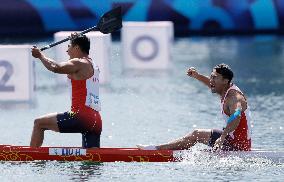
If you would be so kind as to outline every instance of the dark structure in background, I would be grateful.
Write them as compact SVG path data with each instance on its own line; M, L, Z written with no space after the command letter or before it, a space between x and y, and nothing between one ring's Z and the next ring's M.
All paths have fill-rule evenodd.
M100 16L105 12L116 6L121 6L123 10L123 21L173 21L175 26L175 34L178 36L184 36L194 34L218 34L235 33L240 34L263 33L284 33L284 0L121 0L117 1L113 0L108 0L104 1L100 0L52 0L54 1L46 0L1 0L0 11L0 36L27 35L42 35L64 30L83 30L96 24Z

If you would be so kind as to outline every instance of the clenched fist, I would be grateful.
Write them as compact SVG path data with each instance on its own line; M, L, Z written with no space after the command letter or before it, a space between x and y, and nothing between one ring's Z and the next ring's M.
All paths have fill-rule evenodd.
M34 45L31 49L32 56L36 58L38 58L42 57L42 53L41 53L40 49L35 46Z
M191 77L196 78L197 77L199 73L197 71L194 67L190 67L187 71L187 75Z

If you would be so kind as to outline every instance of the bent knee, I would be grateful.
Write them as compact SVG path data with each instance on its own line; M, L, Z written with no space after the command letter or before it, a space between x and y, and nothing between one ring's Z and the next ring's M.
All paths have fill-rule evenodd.
M199 131L200 130L196 129L194 130L190 133L189 133L183 137L183 138L187 139L185 138L195 139L198 135Z
M196 141L206 144L207 144L211 136L212 130L210 129L199 129L195 131Z
M211 129L195 129L192 133L192 134L196 139L207 138L211 135Z
M40 126L41 120L42 119L36 118L34 121L34 126L36 127Z
M44 119L38 118L34 120L34 127L38 128L42 128L44 124L45 120L44 122Z
M195 138L196 137L199 135L200 131L199 129L194 129L196 130L193 130L192 134Z

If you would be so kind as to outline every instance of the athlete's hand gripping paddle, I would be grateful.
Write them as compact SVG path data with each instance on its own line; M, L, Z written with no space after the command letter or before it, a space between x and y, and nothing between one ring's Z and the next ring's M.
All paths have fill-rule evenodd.
M104 14L103 15L100 19L96 26L94 26L83 31L79 33L78 34L78 35L82 35L91 31L99 31L105 34L111 33L120 29L121 29L122 25L122 18L121 11L121 7L117 7ZM39 49L42 51L48 49L62 43L72 39L72 37L68 37L64 39L46 46L42 48Z

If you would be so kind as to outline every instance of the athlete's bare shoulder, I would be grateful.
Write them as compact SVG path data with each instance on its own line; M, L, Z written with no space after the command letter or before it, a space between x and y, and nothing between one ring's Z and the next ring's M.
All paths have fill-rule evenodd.
M70 61L77 65L78 69L78 71L76 75L76 78L82 80L80 79L85 79L90 78L93 74L93 67L91 62L88 58L82 57L84 58L75 58L68 60Z
M86 69L86 67L90 67L91 64L90 61L89 61L85 58L72 58L74 59L70 59L69 62L74 65L80 69Z
M245 110L247 107L247 102L245 97L240 91L233 89L229 91L225 101L227 105L235 105L237 103L241 103L243 109Z
M228 93L227 97L234 97L240 100L246 100L246 99L243 93L237 90L233 89L231 89Z
M88 61L83 58L73 58L69 60L71 62L76 64L83 63L83 64L87 62Z

